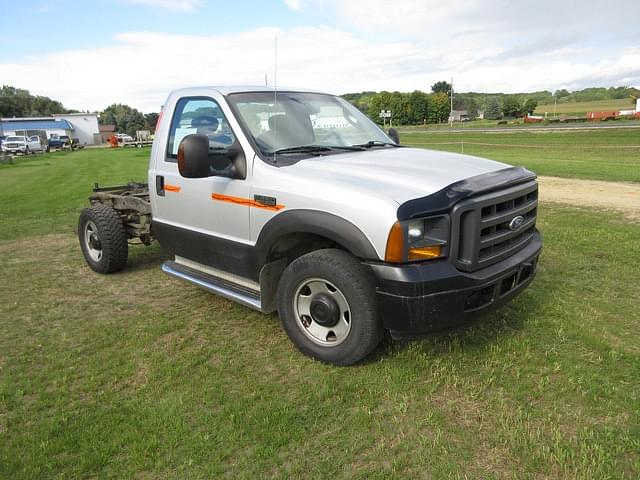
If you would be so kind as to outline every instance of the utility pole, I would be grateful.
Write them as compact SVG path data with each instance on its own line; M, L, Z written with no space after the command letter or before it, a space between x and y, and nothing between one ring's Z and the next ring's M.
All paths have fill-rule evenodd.
M453 125L453 94L454 96L453 87L453 77L451 77L450 92L450 113L449 117L450 121L450 127L454 126Z

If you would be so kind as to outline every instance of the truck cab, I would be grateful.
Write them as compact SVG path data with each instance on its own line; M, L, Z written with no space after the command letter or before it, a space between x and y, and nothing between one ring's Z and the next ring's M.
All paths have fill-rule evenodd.
M263 312L277 311L287 334L303 353L327 362L343 365L356 363L375 348L386 329L395 338L409 338L456 326L515 297L533 280L542 243L536 227L537 185L535 174L523 168L465 155L402 147L394 131L387 134L348 102L333 95L300 89L269 90L262 87L203 87L174 91L166 100L153 145L148 178L152 236L175 257L163 265L164 272ZM80 223L81 244L89 244L85 223Z

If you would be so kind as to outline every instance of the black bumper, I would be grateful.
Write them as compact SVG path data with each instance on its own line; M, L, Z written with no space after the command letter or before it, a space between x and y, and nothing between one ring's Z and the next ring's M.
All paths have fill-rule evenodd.
M380 312L385 328L389 330L394 338L409 338L462 325L479 314L497 307L509 301L528 286L535 276L538 258L542 248L541 236L537 231L530 243L523 249L507 259L478 271L469 273L459 271L447 259L410 265L369 264L377 279L377 294Z

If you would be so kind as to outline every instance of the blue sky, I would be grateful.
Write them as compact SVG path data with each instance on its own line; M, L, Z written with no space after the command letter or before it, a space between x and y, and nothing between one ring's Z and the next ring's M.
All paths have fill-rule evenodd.
M2 8L4 18L11 18L16 14L29 12L28 32L23 22L10 22L3 24L0 33L0 59L13 61L23 55L37 55L46 52L84 46L98 46L112 41L114 33L134 31L147 31L201 35L232 32L250 29L266 25L275 25L283 27L291 27L301 22L305 23L313 21L308 14L290 9L284 2L244 1L196 3L191 10L174 9L147 4L115 0L23 0L6 9Z
M453 78L458 91L526 91L563 88L576 89L589 86L640 85L640 11L635 0L618 0L607 5L593 0L538 0L534 2L515 2L507 0L458 0L448 3L432 0L368 0L291 0L222 2L209 0L26 0L1 9L3 19L0 34L0 83L23 88L61 100L69 108L100 110L114 102L127 103L144 111L157 111L170 89L197 84L263 84L265 76L273 81L273 37L278 36L278 83L327 90L334 93L368 90L427 90L434 81Z

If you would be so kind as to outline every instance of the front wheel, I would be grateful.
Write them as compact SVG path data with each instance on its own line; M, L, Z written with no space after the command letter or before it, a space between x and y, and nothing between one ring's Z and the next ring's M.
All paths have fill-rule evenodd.
M288 266L281 278L278 289L278 309L283 327L290 338L300 351L307 355L325 362L340 365L351 365L363 359L379 344L383 332L378 313L375 292L375 284L370 274L355 257L341 250L328 249L315 251L298 258Z
M84 257L90 267L98 273L113 273L121 270L126 266L128 255L128 246L126 232L122 220L114 209L103 205L97 205L84 209L81 213L78 228L79 240Z

